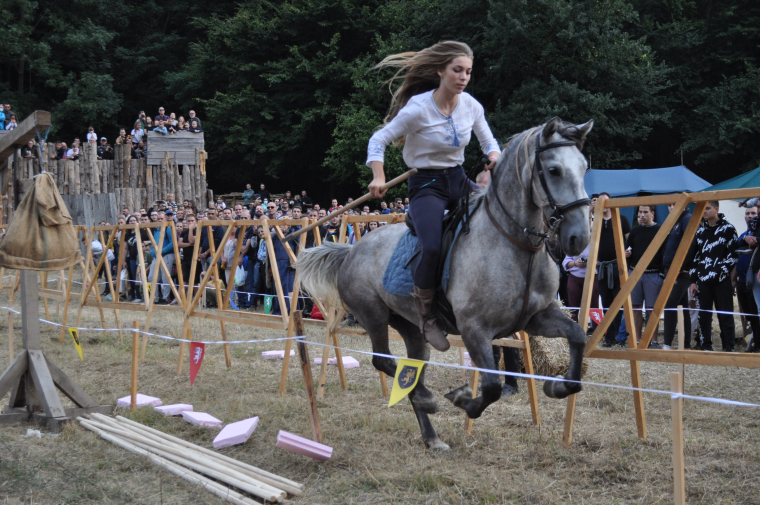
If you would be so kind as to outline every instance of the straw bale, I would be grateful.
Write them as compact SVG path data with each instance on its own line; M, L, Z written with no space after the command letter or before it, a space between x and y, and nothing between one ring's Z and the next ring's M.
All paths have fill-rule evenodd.
M562 338L556 338L550 339L539 336L529 336L534 369L534 373L538 375L553 376L563 376L568 372L569 364L569 347L566 339ZM589 359L584 359L581 371L581 377L585 376L589 367ZM523 353L520 353L520 369L524 373Z

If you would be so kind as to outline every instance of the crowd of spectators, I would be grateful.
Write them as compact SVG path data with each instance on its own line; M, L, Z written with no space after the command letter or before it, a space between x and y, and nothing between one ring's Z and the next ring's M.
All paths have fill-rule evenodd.
M193 110L189 111L187 120L182 116L177 117L174 111L167 116L164 108L160 107L154 119L146 115L144 111L140 111L129 133L127 128L121 128L117 137L110 144L105 136L99 138L94 128L90 126L86 135L86 143L97 144L97 160L111 160L115 157L113 145L121 144L130 146L132 159L142 159L147 158L148 150L148 136L145 132L154 131L166 135L173 135L179 132L199 133L203 132L201 120ZM71 147L65 142L61 140L56 140L54 151L46 154L50 159L56 160L69 159L76 160L80 158L81 154L82 143L79 137L75 137L71 143ZM12 130L17 126L16 115L12 112L10 104L5 104L0 112L0 129ZM22 151L22 158L38 158L39 154L36 140L30 140Z
M746 352L760 352L760 319L757 315L760 304L760 255L757 248L758 216L757 198L746 202L745 220L748 230L740 235L719 211L719 201L710 201L706 205L702 222L690 246L665 305L663 336L661 344L656 331L649 347L669 350L673 347L677 323L676 308L680 305L686 309L684 347L713 351L713 313L717 316L722 352L735 352L739 343ZM688 207L682 213L631 293L634 321L626 321L622 311L618 312L606 332L603 347L627 346L631 326L639 340L663 285L663 281L671 267L691 216ZM598 307L597 301L601 298L602 306L608 308L621 289L610 209L605 209L600 234L592 307ZM621 229L625 243L625 253L629 274L635 268L660 229L654 206L640 206L637 210L638 226L632 227L625 216L621 216ZM561 267L567 275L567 304L571 307L579 307L585 279L588 253L588 248L578 256L565 256ZM741 312L745 314L753 335L748 343L743 336L736 338L733 301L735 293ZM597 198L606 199L610 195L602 193L591 200L593 206ZM675 205L669 205L670 213Z
M221 283L233 293L232 301L241 310L257 310L264 296L275 294L271 270L277 268L284 292L288 293L293 287L294 271L286 251L273 228L270 229L277 265L270 265L265 242L265 234L261 226L251 226L246 229L237 266L233 264L237 235L242 228L237 228L223 244L226 226L211 226L210 236L207 228L202 228L199 238L195 236L198 221L226 221L256 219L301 219L305 217L314 220L327 216L327 212L342 208L337 199L332 199L327 209L314 202L304 190L293 198L289 190L280 196L271 195L262 183L258 192L253 192L250 183L243 194L243 200L228 206L221 197L204 209L197 209L193 202L187 201L178 204L170 193L165 200L156 200L150 208L130 209L124 208L116 224L128 224L173 221L176 227L177 247L181 258L176 259L172 235L168 230L159 253L147 234L151 233L155 245L161 244L159 229L141 229L139 239L132 229L115 237L112 248L105 251L112 276L122 275L126 286L122 294L126 301L141 303L145 295L141 289L143 268L149 280L153 278L154 269L158 268L157 287L151 291L156 304L176 304L166 273L154 259L160 254L172 275L172 281L176 284L178 280L177 272L180 268L185 283L189 282L192 270L196 273L192 284L197 285L203 272L212 267L211 261L214 250L224 249L217 263ZM313 247L317 242L317 235L323 241L339 242L341 217L337 217L307 234L306 247ZM407 212L409 203L399 198L389 203L382 202L378 209L371 209L368 205L347 211L344 215L377 215ZM350 224L344 242L355 243L357 233L363 235L385 225L385 222L357 223L355 231ZM104 253L102 244L96 239L92 245L96 264ZM119 270L116 263L121 240L125 241L125 259ZM284 236L299 230L300 226L279 225ZM192 269L193 251L198 239L198 263ZM245 273L243 282L236 282L236 272L238 265ZM206 298L207 306L212 307L218 303L212 295ZM271 310L275 314L281 311L276 299ZM141 269L138 247L142 249L143 264ZM105 288L103 295L110 297L110 288ZM345 203L350 204L354 199L350 198ZM296 248L297 242L290 242Z

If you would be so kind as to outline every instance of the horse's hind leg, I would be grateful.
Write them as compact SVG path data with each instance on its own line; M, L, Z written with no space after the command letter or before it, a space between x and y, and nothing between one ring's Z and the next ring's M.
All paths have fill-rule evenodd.
M548 338L566 338L569 345L570 360L568 372L564 378L576 382L554 381L546 381L544 385L544 391L547 396L561 399L581 391L581 371L585 341L585 334L581 327L565 315L559 308L556 303L551 303L547 308L533 316L526 326L525 331L533 335L538 335Z
M349 308L358 322L367 332L370 338L373 352L378 354L391 355L388 339L389 310L382 300L378 299L371 302L365 302ZM380 356L372 356L372 363L375 368L380 371L391 377L395 377L396 365L396 361L391 358Z
M440 440L430 420L429 415L438 412L438 405L432 392L426 388L424 381L427 366L423 366L416 386L409 395L421 432L424 443L430 450L448 450L449 446ZM390 315L390 325L401 334L404 339L408 358L428 361L430 352L418 327L405 319L395 314Z

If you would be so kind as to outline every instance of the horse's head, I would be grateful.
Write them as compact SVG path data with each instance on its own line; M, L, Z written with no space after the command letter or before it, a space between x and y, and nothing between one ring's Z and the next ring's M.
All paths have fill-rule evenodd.
M587 135L593 127L593 120L577 125L566 123L555 117L537 130L531 138L533 145L529 146L533 152L534 159L531 167L532 201L543 210L546 223L557 232L563 250L569 255L577 255L581 253L590 240L589 211L589 200L585 189L584 178L588 165L581 151Z

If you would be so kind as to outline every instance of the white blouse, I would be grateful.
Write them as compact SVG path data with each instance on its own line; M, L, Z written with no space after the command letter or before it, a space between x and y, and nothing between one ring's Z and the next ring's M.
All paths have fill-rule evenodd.
M409 168L428 169L449 168L463 163L465 147L469 144L473 130L478 138L484 154L501 150L486 121L482 105L468 93L460 94L458 103L450 116L443 115L435 104L432 90L421 94L413 96L392 121L373 135L369 141L368 149L367 166L373 161L383 162L386 147L400 137L406 135L403 153L404 162Z

